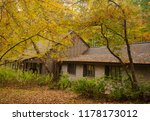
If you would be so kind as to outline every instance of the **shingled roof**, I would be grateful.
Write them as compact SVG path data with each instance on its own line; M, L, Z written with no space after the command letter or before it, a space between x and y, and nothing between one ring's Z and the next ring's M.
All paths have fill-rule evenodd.
M119 63L119 61L110 53L106 47L107 46L101 46L103 47L93 48L89 48L88 51L83 54L76 57L62 59L63 62L92 62L109 63ZM132 44L130 45L133 59L133 62L136 64L150 64L150 43L141 43L137 44ZM128 59L126 47L125 45L120 51L121 54L120 54L122 57L124 62L127 63L129 62Z

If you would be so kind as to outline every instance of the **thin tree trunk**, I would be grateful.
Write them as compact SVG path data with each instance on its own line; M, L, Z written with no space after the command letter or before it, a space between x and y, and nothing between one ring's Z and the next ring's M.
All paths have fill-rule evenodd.
M109 0L109 2L111 2L115 4L121 11L124 18L123 23L124 36L124 40L126 44L127 48L127 52L129 60L130 67L132 78L133 82L132 80L133 84L133 88L132 86L133 90L139 90L139 88L135 73L134 65L131 53L131 51L128 39L127 28L127 21L125 12L119 4L112 0Z
M132 86L134 86L132 82L132 79L125 64L119 56L117 55L110 49L109 42L108 38L106 37L103 31L103 26L101 24L101 33L104 38L106 41L107 46L106 46L109 51L112 55L118 59L126 73L128 77L131 82Z
M125 44L126 42L128 56L130 64L129 62L130 65L131 73L132 74L133 86L134 89L137 90L139 89L137 79L136 78L134 65L131 53L131 49L129 44L127 32L127 22L124 18L124 26L123 24L124 30L124 38Z

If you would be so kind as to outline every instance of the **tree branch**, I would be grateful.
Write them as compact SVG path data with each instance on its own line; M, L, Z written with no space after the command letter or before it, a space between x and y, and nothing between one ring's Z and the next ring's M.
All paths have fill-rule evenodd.
M134 65L133 61L130 47L128 38L127 27L127 20L125 12L119 4L112 0L108 0L111 2L115 4L121 11L124 17L123 20L123 24L124 38L125 44L126 42L128 56L130 64L130 66L132 77L133 83L132 81L132 86L133 90L137 91L138 89L139 91L139 88L136 77Z
M122 12L124 17L126 17L125 13L121 6L119 4L112 0L109 0L109 2L111 2L117 6L121 11Z
M7 41L7 40L4 36L0 35L0 37Z
M103 28L103 25L101 23L101 33L104 38L106 41L107 46L106 44L108 51L109 49L109 51L114 57L118 59L126 73L129 78L132 84L132 79L127 69L125 64L120 57L115 54L110 48L109 43L109 39L105 36Z
M52 42L57 44L58 45L62 45L66 47L67 47L67 46L59 42L57 42L55 41L45 37L39 34L36 35L42 38Z
M124 63L120 57L118 56L110 49L109 42L108 38L105 36L103 28L103 25L101 23L101 33L103 37L106 41L107 47L111 54L117 58L120 62L121 64L125 64Z
M120 34L111 28L109 28L109 27L105 25L106 28L110 30L115 34L119 36L123 39L125 38Z
M2 59L7 53L20 44L28 40L29 40L37 35L38 34L31 36L17 43L11 47L5 52L4 52L0 58L0 62Z

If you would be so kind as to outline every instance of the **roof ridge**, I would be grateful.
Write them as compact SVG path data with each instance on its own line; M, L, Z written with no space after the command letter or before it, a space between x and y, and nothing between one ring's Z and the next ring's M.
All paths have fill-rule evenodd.
M139 42L135 43L131 43L130 45L143 44L150 44L150 42ZM97 48L106 47L106 45L102 45L104 46L100 46L90 47L90 48L94 49L92 48ZM125 44L125 46L126 46L126 45Z

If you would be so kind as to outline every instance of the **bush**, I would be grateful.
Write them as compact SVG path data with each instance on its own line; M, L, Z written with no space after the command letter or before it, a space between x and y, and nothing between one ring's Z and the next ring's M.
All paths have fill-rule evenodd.
M59 88L62 89L66 89L71 87L71 81L69 80L69 76L66 74L62 74L58 83Z
M150 81L146 81L142 83L141 84L140 88L142 92L149 92L150 94L150 82L149 84Z
M89 80L85 78L79 80L75 82L74 82L73 86L73 90L77 93L83 96L89 97L92 98L104 98L106 99L119 101L124 100L132 100L139 99L141 92L140 90L135 92L135 91L132 90L131 84L129 80L113 80L109 78L108 77L106 81L106 78L97 79L93 79Z
M52 76L50 75L43 75L35 73L29 72L24 71L24 72L20 70L15 70L8 68L3 68L5 67L1 68L0 69L0 85L1 87L8 86L15 86L24 87L37 86L35 85L40 86L48 85L51 82L52 78Z
M10 69L11 68L5 68L7 69L3 68L0 68L0 86L5 86L12 83L15 83L15 80L14 79L16 78L16 74L15 71Z
M147 102L149 102L150 100L150 86L149 81L145 81L145 82L141 84L140 88L142 93L142 97L141 95L142 99L143 100Z
M140 93L141 95L141 90L137 91L135 91L132 89L131 82L129 79L121 80L115 80L109 79L105 82L107 83L107 88L109 84L109 87L111 87L109 92L110 92L107 96L109 99L114 100L120 101L123 100L134 100L139 99Z
M97 91L97 94L96 94L98 98L104 98L105 96L105 88L106 84L103 78L99 78L101 79L96 79L97 83L96 81L96 87L95 87Z
M45 75L36 74L38 75L36 75L37 77L37 84L40 86L44 86L48 84L49 86L51 84L52 80L53 77L49 74Z
M75 92L85 96L92 97L95 95L95 90L96 92L95 88L96 86L93 80L81 79L77 81L74 83L73 89Z
M89 79L84 78L82 79L81 79L75 82L73 86L73 90L77 93L82 95L83 96L95 98L103 97L104 95L105 88L104 90L105 85L104 81L101 79L93 79L89 80Z
M58 89L59 87L57 82L52 82L52 81L48 84L48 88L51 89Z

